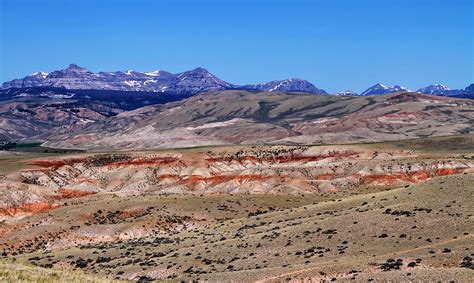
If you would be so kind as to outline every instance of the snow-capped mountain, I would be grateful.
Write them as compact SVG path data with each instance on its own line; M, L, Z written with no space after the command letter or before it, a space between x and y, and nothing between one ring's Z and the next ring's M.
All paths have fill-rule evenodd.
M386 86L382 84L379 83L369 88L360 94L362 96L375 95L379 95L392 93L399 92L405 92L410 91L410 90L402 86L397 85L393 86Z
M465 89L450 89L444 85L436 84L435 85L431 85L417 90L417 92L428 94L430 94L440 96L462 97L472 97L474 92L474 91L470 90L469 91L469 86Z
M358 96L359 94L351 90L345 90L345 91L334 93L334 95L341 96Z
M290 91L305 92L319 94L328 94L325 90L318 88L308 81L294 78L283 80L278 80L260 84L253 84L245 85L240 88L250 90L273 91Z
M441 96L445 96L463 98L474 98L474 84L470 84L469 86L464 89L450 89L446 86L439 84L434 84L418 89L417 92L434 95ZM398 92L408 92L412 91L405 87L397 85L393 86L386 86L379 83L369 88L360 94L361 96L376 95L380 95ZM348 90L346 91L333 94L335 95L359 95L349 90Z
M419 89L417 92L428 94L438 95L440 94L444 94L451 89L447 88L449 87L439 84L433 84L435 85L430 85Z
M48 73L44 72L37 72L22 78L24 79L16 79L11 81L3 84L7 84L9 88L10 87L20 88L27 87L32 87L38 85L47 77ZM4 87L2 87L2 88L6 88Z
M148 72L139 72L133 70L95 73L87 69L71 63L67 68L48 73L44 72L37 72L20 79L16 79L3 83L1 89L18 88L45 87L63 88L70 90L100 90L121 91L152 92L165 93L169 95L174 95L179 98L202 92L235 89L266 91L303 92L318 94L328 94L325 90L319 88L305 80L294 78L283 80L277 80L259 84L250 84L242 86L229 83L220 79L203 68L197 68L192 70L174 74L166 71L160 70ZM418 92L435 95L470 98L474 98L474 83L464 89L450 89L443 85L435 84L417 90ZM363 96L387 94L397 92L406 92L410 90L402 86L386 86L379 83L358 94L350 90L339 92L333 95L355 96L359 95Z
M58 87L67 89L86 90L107 90L130 91L161 92L171 93L179 95L192 94L209 91L216 91L230 89L240 89L270 91L293 91L325 94L325 90L319 89L309 82L301 79L291 79L276 81L260 84L241 86L235 85L222 80L212 74L205 69L201 68L197 68L193 70L175 74L160 70L149 72L138 72L133 70L110 72L100 72L96 73L72 63L68 68L52 72L48 74L43 72L33 74L21 79L17 79L3 83L2 89L13 88L36 87Z
M214 91L234 88L233 85L222 80L213 75L203 68L197 68L193 70L175 74L164 71L156 71L145 73L129 70L124 72L120 71L114 72L104 72L94 73L75 64L71 64L68 68L50 73L37 73L26 77L22 79L17 79L3 84L2 89L10 88L33 87L37 86L46 87L62 87L68 89L83 89L106 90L161 92L165 92L179 94L191 94L204 91Z
M172 73L171 73L164 71L160 70L156 70L156 71L149 72L145 72L146 75L156 77L161 77L172 76Z

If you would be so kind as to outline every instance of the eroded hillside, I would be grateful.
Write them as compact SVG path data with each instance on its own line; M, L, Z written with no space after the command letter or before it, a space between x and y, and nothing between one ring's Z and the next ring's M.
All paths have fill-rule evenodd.
M413 150L391 149L374 149L369 146L262 146L217 148L212 150L198 150L124 153L87 154L65 157L27 160L27 164L30 168L16 171L4 176L2 182L1 217L5 219L16 216L55 208L62 205L64 200L99 193L106 193L118 196L156 195L178 194L183 195L218 194L292 194L349 191L366 187L391 187L417 183L434 177L455 174L469 173L474 171L474 162L469 158L458 156L427 158L425 154Z
M78 269L112 278L131 280L143 279L269 281L294 280L369 279L400 278L418 280L464 280L472 275L471 251L472 243L471 199L474 168L471 135L380 144L325 146L231 146L159 151L92 153L61 155L1 155L0 203L1 221L0 228L0 248L5 259L26 262L43 267L63 270Z

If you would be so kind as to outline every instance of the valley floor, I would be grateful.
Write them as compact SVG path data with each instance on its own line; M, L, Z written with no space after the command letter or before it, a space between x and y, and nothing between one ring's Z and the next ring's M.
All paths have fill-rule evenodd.
M249 146L215 147L161 151L55 154L24 153L0 155L0 253L0 281L25 280L50 282L58 278L71 281L129 280L269 282L288 281L296 282L343 281L445 281L469 282L474 276L472 261L474 242L473 232L474 136L468 135L386 143L331 146Z

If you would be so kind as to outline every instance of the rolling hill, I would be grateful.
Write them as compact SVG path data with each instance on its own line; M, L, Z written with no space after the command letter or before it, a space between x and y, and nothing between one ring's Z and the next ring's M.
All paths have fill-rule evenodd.
M235 90L200 94L177 102L143 107L73 129L69 127L53 129L34 138L46 141L46 145L63 148L74 148L94 150L107 149L188 147L192 146L215 145L273 143L278 144L317 144L367 142L460 134L473 132L474 104L472 100L433 96L416 93L400 93L368 97L317 95L301 93L265 92L254 92Z

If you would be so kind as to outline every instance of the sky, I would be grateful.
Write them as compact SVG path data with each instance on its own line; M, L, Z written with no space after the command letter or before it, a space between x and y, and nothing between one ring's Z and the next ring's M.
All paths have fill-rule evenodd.
M400 84L414 90L430 84L439 83L455 88L463 88L474 82L473 15L473 0L252 0L186 0L163 1L127 0L0 0L0 81L2 82L40 71L52 71L65 68L72 62L94 71L112 71L132 69L138 71L166 70L175 73L202 67L224 80L237 84L256 83L289 78L303 78L330 92L349 89L359 92L379 82L388 85Z

